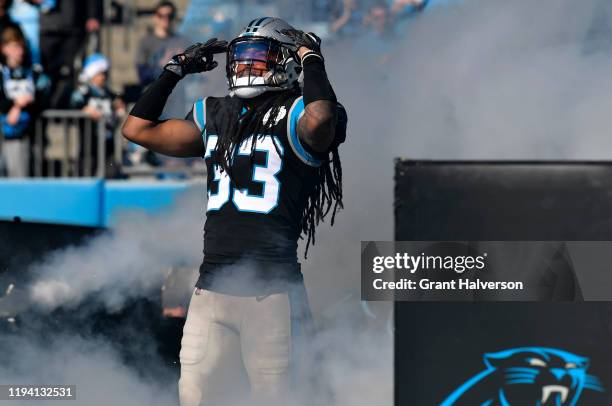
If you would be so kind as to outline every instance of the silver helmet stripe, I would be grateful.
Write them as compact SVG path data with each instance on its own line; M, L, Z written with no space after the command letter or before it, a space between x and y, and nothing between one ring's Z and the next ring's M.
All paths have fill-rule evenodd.
M256 21L257 20L253 20L249 25L246 30L246 32L257 32L263 22L269 18L270 17L265 17L260 19L254 24L252 23Z

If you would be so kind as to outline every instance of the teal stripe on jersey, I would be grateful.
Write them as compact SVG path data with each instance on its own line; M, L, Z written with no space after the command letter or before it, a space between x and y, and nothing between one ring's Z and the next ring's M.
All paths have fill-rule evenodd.
M205 108L206 98L196 101L195 106L195 117L196 123L200 130L204 145L206 149L206 123Z
M312 166L320 166L323 162L316 158L304 149L299 139L297 132L297 124L305 109L303 97L296 99L296 100L289 113L289 139L294 151L302 161Z

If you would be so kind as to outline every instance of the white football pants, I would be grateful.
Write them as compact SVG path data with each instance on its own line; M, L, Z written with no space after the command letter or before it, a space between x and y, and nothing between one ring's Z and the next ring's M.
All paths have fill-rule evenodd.
M181 372L179 383L180 406L234 406L247 397L256 405L281 405L289 396L295 359L296 334L303 335L296 327L297 323L301 323L301 329L311 328L311 319L305 292L302 284L297 290L293 289L292 293L277 293L264 296L233 296L197 288L192 296L184 329L180 352Z

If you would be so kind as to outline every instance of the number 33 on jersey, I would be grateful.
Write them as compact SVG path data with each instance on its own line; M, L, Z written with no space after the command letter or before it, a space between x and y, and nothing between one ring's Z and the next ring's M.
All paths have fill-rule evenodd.
M304 111L303 97L290 98L281 108L274 125L264 135L246 137L234 154L231 169L231 177L215 163L216 146L219 140L219 122L222 118L210 113L222 111L230 104L229 96L222 98L209 97L195 103L190 118L202 132L205 149L204 157L208 173L207 192L208 198L205 231L205 256L210 260L217 261L250 253L261 259L279 260L291 256L295 260L296 245L300 234L303 214L307 200L319 177L319 171L322 161L306 150L297 136L297 123ZM222 246L218 241L226 241Z
M252 169L251 182L261 183L261 193L250 193L248 187L242 188L232 187L230 177L215 164L212 165L214 171L213 180L216 184L216 193L211 192L212 186L208 191L208 200L207 211L219 210L230 201L230 195L232 195L232 202L239 211L267 214L275 208L278 204L280 189L280 182L277 176L282 169L283 149L277 137L272 135L257 137L255 149L256 153L261 152L265 154L265 163L261 165L254 164ZM252 136L243 141L234 159L239 160L246 159L250 164L250 158L254 137ZM210 159L218 140L218 135L207 136L205 159Z

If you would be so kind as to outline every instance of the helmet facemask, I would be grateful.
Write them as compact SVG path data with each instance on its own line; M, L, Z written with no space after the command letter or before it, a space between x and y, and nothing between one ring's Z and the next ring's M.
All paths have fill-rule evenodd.
M228 47L226 68L230 94L243 98L250 98L255 97L267 91L279 91L291 88L294 84L295 69L297 65L291 51L276 40L263 37L237 37Z

